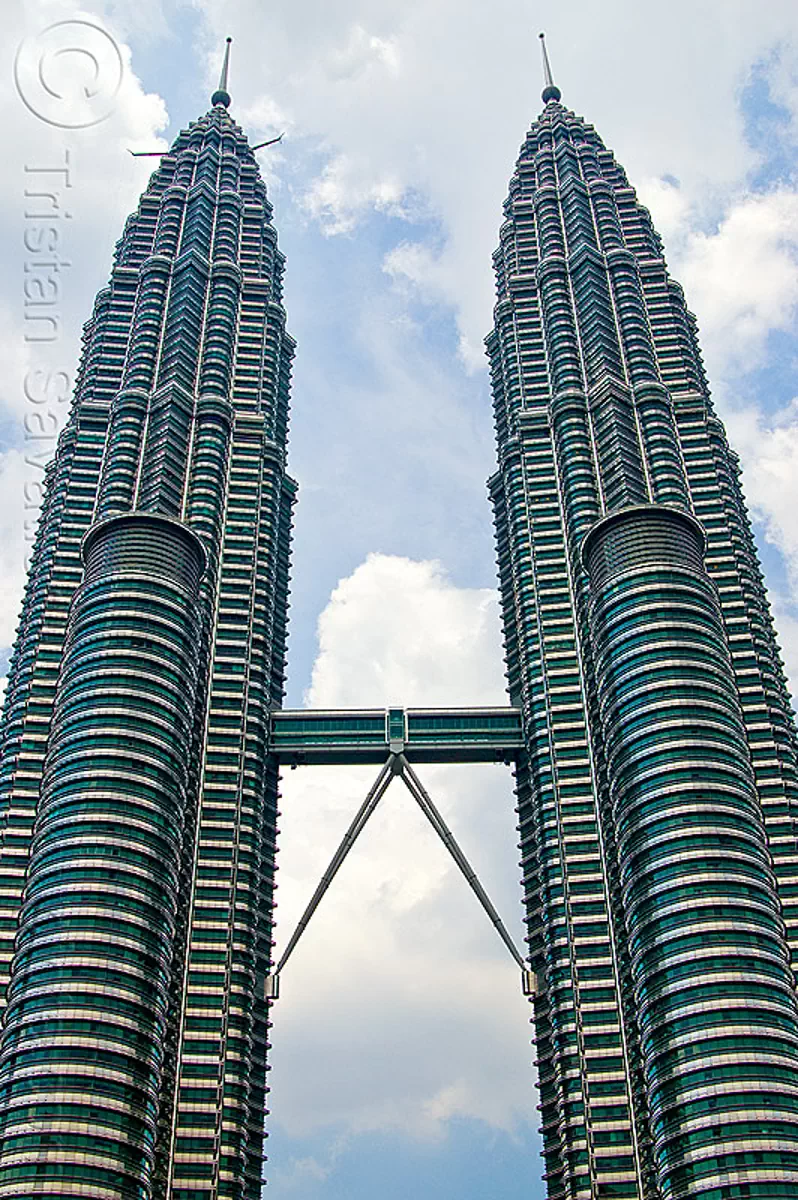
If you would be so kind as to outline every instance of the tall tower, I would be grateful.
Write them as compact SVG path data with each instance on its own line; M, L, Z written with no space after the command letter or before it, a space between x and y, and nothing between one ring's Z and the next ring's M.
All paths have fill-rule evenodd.
M219 88L206 115L182 131L161 160L117 246L109 286L100 292L86 330L73 407L52 464L9 677L0 765L2 952L0 987L7 1000L0 1052L0 1197L23 1195L260 1200L267 1036L263 984L269 958L277 777L267 749L269 711L282 701L291 510L296 487L284 471L292 343L280 297L283 268L266 192L248 141L228 112L228 44Z
M798 797L795 729L733 451L714 412L697 344L695 322L665 265L662 244L620 166L589 124L562 105L544 49L544 109L526 136L511 182L497 251L495 324L488 341L500 465L489 486L494 506L510 694L522 712L526 753L519 758L517 780L530 958L538 980L535 1011L547 1184L551 1200L608 1197L731 1199L798 1195L798 1014L790 953L798 951Z

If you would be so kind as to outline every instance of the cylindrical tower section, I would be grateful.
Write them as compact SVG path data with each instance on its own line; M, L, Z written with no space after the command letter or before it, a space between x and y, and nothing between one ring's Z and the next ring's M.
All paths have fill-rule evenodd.
M697 1200L736 1195L763 1198L798 1194L798 1014L779 904L716 595L703 566L704 536L699 524L685 512L657 506L639 506L607 516L589 532L582 551L590 582L589 622L620 872L621 901L626 918L657 1169L663 1197Z
M21 913L0 1054L0 1196L95 1197L101 1200L149 1197L176 913L181 841L187 797L187 773L196 686L198 624L196 603L205 557L198 537L181 523L151 514L133 513L99 522L84 539L85 578L73 602L53 716L25 898Z

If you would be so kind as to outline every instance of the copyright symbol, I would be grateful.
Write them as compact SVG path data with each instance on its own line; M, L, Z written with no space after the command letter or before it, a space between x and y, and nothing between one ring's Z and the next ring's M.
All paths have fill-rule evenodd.
M28 110L48 124L62 128L86 128L99 123L110 115L123 78L124 66L119 48L111 36L99 26L80 18L56 22L20 42L14 61L14 77L18 94Z

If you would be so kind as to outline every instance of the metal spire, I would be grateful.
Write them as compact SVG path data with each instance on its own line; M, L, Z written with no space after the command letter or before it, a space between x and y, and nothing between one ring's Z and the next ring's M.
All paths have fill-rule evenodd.
M230 46L233 38L229 37L226 40L226 45L218 89L212 94L211 101L212 106L221 105L227 108L231 102L231 98L227 90L230 53Z
M545 105L550 101L559 101L561 98L561 91L554 83L545 40L545 35L542 31L539 35L541 43L545 87L542 92L542 99Z

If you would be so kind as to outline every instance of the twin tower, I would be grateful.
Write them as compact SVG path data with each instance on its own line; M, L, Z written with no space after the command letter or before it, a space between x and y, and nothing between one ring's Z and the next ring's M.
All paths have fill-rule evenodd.
M497 298L488 347L499 460L489 486L495 521L510 705L500 710L282 713L293 482L285 469L289 387L293 349L282 305L283 262L253 150L230 114L225 71L211 108L165 151L118 244L110 277L87 324L72 410L51 466L4 703L0 765L0 984L5 1003L0 1050L0 1195L109 1200L261 1200L277 787L280 761L373 761L416 781L413 763L504 756L515 769L548 1196L553 1200L770 1200L798 1196L798 1006L791 956L798 952L798 744L736 463L710 399L691 314L666 268L661 242L621 168L590 126L565 107L547 69L544 108L520 147L494 257Z

